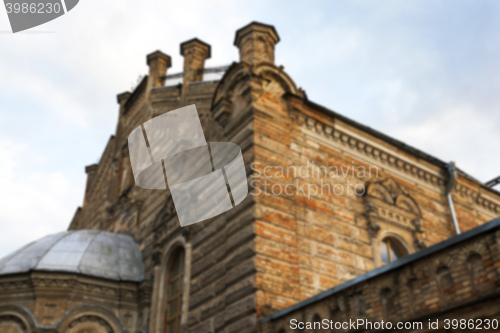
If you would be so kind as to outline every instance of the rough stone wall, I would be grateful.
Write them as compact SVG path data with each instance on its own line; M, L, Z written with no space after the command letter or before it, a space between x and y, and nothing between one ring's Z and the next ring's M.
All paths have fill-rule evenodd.
M264 324L260 328L262 333L284 333L297 331L290 328L292 319L302 322L312 322L326 319L336 322L346 322L362 319L372 322L391 322L396 329L396 322L421 322L423 326L414 332L445 332L445 319L472 320L475 324L479 323L476 319L481 319L485 328L484 320L500 320L500 302L498 298L500 273L499 269L500 255L498 221L496 219L496 228L449 247L433 252L428 255L401 266L392 268L373 277L365 279L324 297L317 301L299 308ZM304 329L303 332L326 332L331 330L317 327L315 329ZM434 322L439 319L439 326L429 330L428 321ZM475 331L460 326L457 332ZM356 332L371 331L366 326ZM394 329L388 331L411 331Z
M70 229L94 228L132 234L139 243L145 265L147 279L161 286L164 282L162 278L168 264L164 259L166 251L177 237L183 238L192 251L186 262L190 267L189 309L182 330L194 332L212 332L216 329L232 332L256 328L256 317L254 303L255 278L254 274L253 203L250 197L235 209L217 218L181 229L169 191L149 190L140 189L131 182L130 165L127 147L127 136L135 127L160 114L191 104L196 105L207 141L233 141L242 148L245 161L252 161L252 154L248 131L241 135L233 133L227 138L214 121L210 113L212 98L218 82L193 82L184 85L150 87L149 81L158 82L156 78L146 78L133 93L119 95L120 110L116 133L108 145L99 164L91 174L84 206L76 214ZM150 313L145 320L148 328L152 327L152 331L163 332L163 319L155 320L164 314L165 293L160 295L153 290L152 302L156 304L155 313Z
M147 299L151 287L146 284L140 285L136 283L112 281L66 273L33 272L14 276L7 276L0 278L0 322L17 323L22 327L22 332L38 331L43 328L62 333L69 331L74 327L85 323L92 322L96 329L102 328L106 333L135 332L145 328L142 316L143 309L149 306L150 299Z
M110 140L95 171L89 180L84 206L78 211L69 229L81 229L92 228L132 234L141 245L149 278L153 267L152 257L154 250L155 242L159 236L157 232L165 221L165 216L158 216L161 209L165 207L170 196L169 191L147 190L139 188L134 184L128 152L127 135L135 128L146 121L160 114L191 104L196 104L201 119L207 129L205 135L210 129L210 123L206 116L216 82L204 82L190 85L185 96L179 86L165 87L158 87L148 91L139 86L133 94L127 96L121 103L117 128L117 132ZM172 229L177 229L173 223Z

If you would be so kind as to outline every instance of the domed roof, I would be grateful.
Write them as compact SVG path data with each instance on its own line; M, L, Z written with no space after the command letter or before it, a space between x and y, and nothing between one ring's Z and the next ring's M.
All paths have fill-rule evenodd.
M131 236L98 230L78 230L58 233L43 238L28 245L0 260L0 275L12 274L38 270L43 271L57 271L77 273L115 280L140 281L144 280L144 266L138 245Z

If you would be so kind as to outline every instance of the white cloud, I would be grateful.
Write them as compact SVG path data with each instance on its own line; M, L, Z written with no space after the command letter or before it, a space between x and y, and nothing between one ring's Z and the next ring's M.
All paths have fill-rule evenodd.
M26 243L33 241L46 234L58 232L66 228L76 208L74 204L76 199L81 200L81 182L68 179L66 175L59 172L44 173L40 172L33 172L25 174L20 170L25 170L24 166L31 163L31 170L36 170L37 165L32 157L37 155L37 152L30 151L28 147L0 138L0 155L2 159L0 166L0 201L2 205L0 212L0 256L3 256Z
M494 147L500 147L500 134L496 129L498 125L489 116L484 114L473 106L463 105L449 105L421 122L404 124L391 132L395 136L413 144L417 147L446 161L455 161L460 168L480 180L486 182L500 174L499 160ZM481 140L482 133L487 133L487 141Z
M500 53L499 19L500 5L496 2L471 3L466 1L443 2L399 1L327 1L308 4L283 1L181 1L85 0L63 17L32 30L56 32L48 34L0 34L0 183L0 257L29 241L66 228L77 206L81 204L84 188L84 165L95 163L115 128L118 107L114 96L130 88L139 75L147 74L146 54L159 49L173 57L173 66L168 73L180 72L183 66L178 44L196 36L212 45L212 57L206 66L225 65L237 60L239 54L233 44L235 30L254 20L275 25L282 40L276 47L277 64L282 64L297 84L305 89L312 100L365 124L380 130L445 160L455 160L461 168L483 181L500 174L500 157L494 155L499 146L500 70L497 64ZM5 12L0 9L0 31L10 30Z

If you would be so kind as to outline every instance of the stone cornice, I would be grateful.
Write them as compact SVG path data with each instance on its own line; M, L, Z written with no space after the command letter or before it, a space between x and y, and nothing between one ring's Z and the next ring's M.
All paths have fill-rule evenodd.
M414 177L436 186L445 186L445 180L425 170L414 164L408 162L389 152L383 150L365 141L363 141L318 120L293 110L291 117L298 125L303 126L310 130L315 130L317 133L321 133L330 139L343 145L344 146L357 151L390 167L394 167L403 172Z
M500 206L496 203L481 195L480 191L477 191L461 184L456 184L455 188L461 195L468 198L472 200L479 205L488 210L495 213L500 214Z
M18 291L31 289L31 283L27 280L22 280L20 281L11 281L1 282L0 285L0 292L7 291L7 292L11 291L18 292Z
M91 277L86 277L85 280L79 280L77 275L69 274L71 275L58 276L56 272L53 277L47 276L34 276L30 278L26 278L13 280L8 277L4 282L0 276L0 294L13 294L37 291L37 292L44 291L56 292L64 291L76 294L82 293L86 295L92 295L108 299L112 299L131 302L135 302L140 292L138 283L130 282L130 286L122 281L95 279Z
M294 108L290 114L293 121L300 126L306 127L309 130L314 130L316 133L321 134L345 147L347 147L370 158L374 159L388 166L393 167L404 173L434 186L443 187L446 183L445 179L427 171L415 164L402 159L395 155L378 147L351 135L334 127L302 113ZM494 213L500 213L500 205L497 204L481 195L481 193L459 184L454 188L463 195L469 197L474 200L477 204Z

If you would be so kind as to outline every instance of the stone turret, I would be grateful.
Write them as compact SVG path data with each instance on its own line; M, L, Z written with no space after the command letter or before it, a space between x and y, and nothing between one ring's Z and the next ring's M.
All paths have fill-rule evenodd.
M196 38L187 41L182 43L180 47L180 53L184 58L183 81L183 85L185 86L192 82L198 82L203 80L203 73L205 62L205 60L211 58L211 46L208 44Z
M167 69L171 67L171 57L158 50L148 55L147 56L147 64L149 67L149 71L148 86L151 88L160 87L165 84L165 78Z
M274 50L275 44L279 42L280 39L277 32L273 26L256 22L252 22L244 27L237 30L235 38L234 45L239 48L240 61L253 65L262 62L269 62L274 64Z

